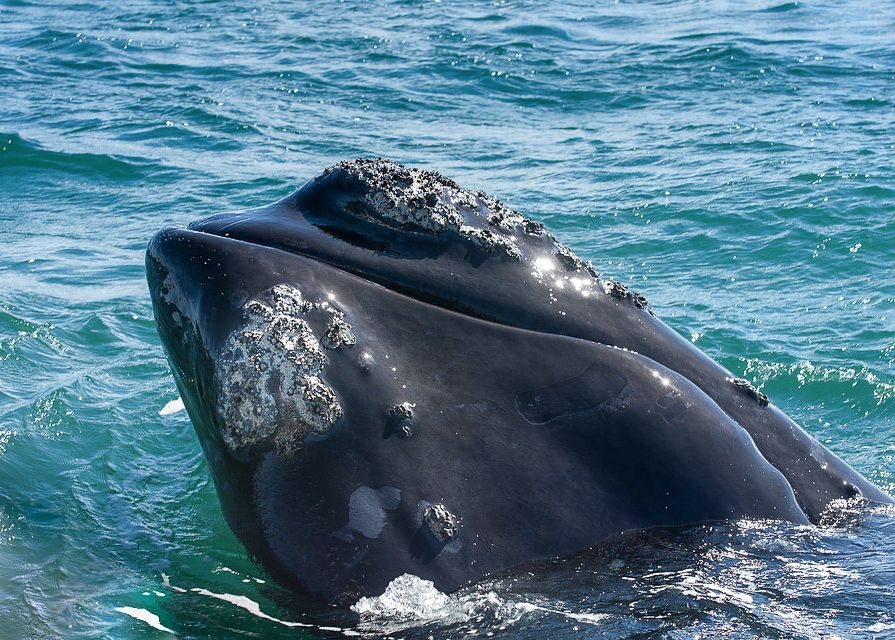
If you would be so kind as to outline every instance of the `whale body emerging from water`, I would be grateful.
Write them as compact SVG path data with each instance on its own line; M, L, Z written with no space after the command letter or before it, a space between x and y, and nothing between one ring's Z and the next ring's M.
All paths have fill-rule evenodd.
M625 531L744 517L816 522L833 500L858 496L885 503L892 500L794 423L748 382L735 377L655 317L646 300L620 283L605 280L542 227L484 193L467 191L440 175L377 159L360 159L335 165L280 202L241 214L217 215L157 233L147 249L147 273L158 329L182 397L206 454L226 520L249 551L276 580L319 597L344 602L381 592L392 579L407 572L433 581L442 591L526 561L571 554Z

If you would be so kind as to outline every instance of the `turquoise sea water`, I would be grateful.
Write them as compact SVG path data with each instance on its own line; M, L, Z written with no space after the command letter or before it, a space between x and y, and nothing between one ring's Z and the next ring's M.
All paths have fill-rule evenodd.
M278 589L255 567L225 525L197 439L177 397L155 330L143 273L143 251L154 230L210 214L244 209L277 199L339 159L372 154L442 171L467 187L483 188L544 223L603 272L646 293L659 316L737 374L753 379L783 410L889 493L895 490L895 5L890 2L629 3L427 2L45 2L0 1L0 638L164 638L339 637L325 626L419 638L493 634L497 637L691 638L895 638L895 510L855 505L820 528L750 522L636 536L575 559L546 563L496 577L449 598L418 584L396 585L389 597L358 603L357 612L322 609Z

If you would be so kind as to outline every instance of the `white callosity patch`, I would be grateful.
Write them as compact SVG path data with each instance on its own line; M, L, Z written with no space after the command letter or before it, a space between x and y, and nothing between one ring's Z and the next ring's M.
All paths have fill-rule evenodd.
M573 272L585 271L594 278L598 278L599 274L595 267L589 262L585 261L579 257L569 248L557 242L556 244L557 248L554 254L556 258L566 271Z
M341 175L360 183L362 196L345 206L350 213L365 220L393 228L432 235L452 232L483 251L521 262L526 261L532 265L535 279L548 288L550 304L557 303L562 292L588 298L599 292L617 300L632 303L636 308L654 314L645 297L618 282L600 280L598 272L590 262L581 259L568 247L560 243L539 223L528 219L487 194L463 189L453 181L437 173L408 167L388 160L359 158L330 167L324 175ZM551 265L549 278L542 266L546 263Z
M439 552L458 553L463 547L462 539L460 535L461 523L459 518L446 508L445 504L438 503L432 503L426 500L422 500L417 503L415 518L416 525L425 529L439 542L444 545Z
M405 402L391 407L388 413L389 425L390 430L402 437L410 437L413 432L413 423L415 403Z
M170 272L166 268L160 267L167 273L159 287L158 296L160 301L168 307L170 320L179 330L182 345L186 346L190 339L190 335L196 333L196 327L189 314L184 314L181 310L189 308L189 304L183 295L182 288L178 287Z
M755 400L760 406L765 407L769 405L769 400L767 395L759 391L749 380L742 378L737 378L729 377L725 379L738 388L741 392Z
M645 310L652 314L652 310L649 306L648 302L644 296L636 292L631 290L626 286L620 282L607 280L601 282L604 292L611 297L620 300L627 300L634 304L636 308Z
M343 314L326 302L326 309L332 316L322 339L323 346L330 349L337 349L343 346L352 346L356 344L357 340L350 326L345 319Z
M171 314L172 320L177 327L183 327L183 317L176 309L183 308L179 305L184 302L180 299L179 289L174 282L169 272L163 280L159 289L159 298L174 309Z
M522 260L522 254L513 238L473 223L481 222L505 231L512 231L515 226L523 225L532 232L540 227L486 194L462 189L454 182L437 173L408 167L383 159L368 159L358 158L327 169L326 174L341 172L361 182L367 190L352 213L364 216L373 221L393 227L431 234L453 231L485 251L504 255L514 260Z
M423 521L439 541L447 543L456 537L458 532L459 524L455 516L442 504L430 504L425 510L423 514Z
M277 285L256 300L250 300L244 307L246 325L230 334L218 360L217 375L217 408L223 423L223 438L233 452L242 453L273 439L278 451L287 455L296 453L307 435L325 435L341 416L342 411L335 393L321 378L327 359L319 341L304 316L321 307L344 325L341 339L329 341L332 348L351 343L346 336L354 340L343 314L328 303L315 304L305 300L299 290L289 285Z

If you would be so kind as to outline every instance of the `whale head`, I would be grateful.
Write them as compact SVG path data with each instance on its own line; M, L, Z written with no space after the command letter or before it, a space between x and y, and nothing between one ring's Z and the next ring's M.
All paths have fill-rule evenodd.
M378 159L358 159L333 166L280 202L244 213L213 215L181 228L164 228L150 242L145 263L160 338L209 464L227 521L255 558L279 581L334 601L380 592L396 576L408 572L433 581L444 590L523 561L575 552L628 529L746 516L806 521L836 496L879 491L798 428L749 385L733 377L655 317L643 296L600 276L544 228L485 193L466 190L441 175ZM790 462L808 446L813 451L811 485Z

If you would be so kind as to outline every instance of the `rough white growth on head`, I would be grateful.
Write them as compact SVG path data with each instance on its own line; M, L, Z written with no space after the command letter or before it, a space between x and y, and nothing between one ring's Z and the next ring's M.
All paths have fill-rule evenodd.
M480 229L473 226L464 224L459 226L459 233L463 236L473 241L473 243L490 252L501 252L513 259L518 261L522 259L522 254L518 247L512 238L498 234L488 229Z
M170 273L167 273L164 278L159 288L159 298L176 309L179 308L177 294L179 290L171 277ZM179 312L175 311L170 315L176 326L182 327L182 317Z
M566 271L571 272L586 272L595 279L600 275L590 262L585 261L580 258L568 247L556 241L556 250L554 254L557 259Z
M727 377L726 380L731 383L746 395L754 399L760 406L765 407L769 405L769 400L767 395L761 392L749 381L743 378L739 378Z
M391 433L394 433L400 437L410 437L413 433L413 424L415 403L407 402L392 406L388 411L389 429Z
M372 368L375 364L375 358L372 353L365 351L359 355L357 360L362 369L366 371Z
M431 504L423 511L423 521L436 538L442 542L449 542L456 537L459 529L459 523L456 517L442 504Z
M461 523L459 518L454 515L442 504L436 503L434 504L426 500L421 500L417 503L413 521L417 527L424 527L444 545L441 551L453 554L459 552L463 547L463 538L460 534Z
M626 286L619 282L610 280L604 280L600 283L605 293L615 299L623 301L627 300L634 304L636 308L645 310L654 316L652 309L649 306L648 302L644 296L636 292L631 290Z
M308 322L302 317L317 306L303 299L300 290L288 285L277 285L256 300L251 300L244 305L245 326L231 333L221 352L216 368L217 409L222 421L222 434L227 445L234 453L243 453L255 446L273 439L278 450L287 455L296 453L307 434L326 434L341 416L342 411L335 393L320 377L327 359Z
M409 417L413 417L413 410L416 406L416 403L404 402L396 405L392 408L392 412L401 415Z
M322 342L325 347L331 349L337 349L343 346L352 346L356 344L357 340L350 326L345 319L343 314L329 306L332 317L322 338Z
M190 334L196 332L196 326L189 314L184 314L179 310L188 308L188 302L184 297L181 289L177 285L170 272L163 266L159 267L166 273L158 289L158 297L160 301L168 306L170 319L179 330L181 342L185 347L188 343Z
M454 182L437 173L408 167L383 159L358 159L341 163L326 170L326 175L340 171L366 186L366 191L353 212L381 224L423 233L436 234L453 231L484 251L502 254L514 260L521 260L522 254L512 238L484 227L490 225L501 231L511 231L521 225L529 234L538 229L537 223L532 223L486 194L462 189ZM470 223L479 222L480 226Z

